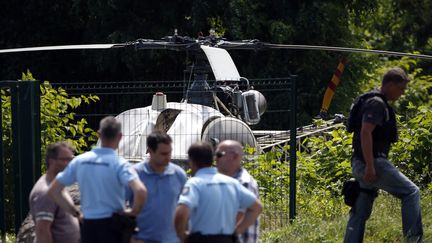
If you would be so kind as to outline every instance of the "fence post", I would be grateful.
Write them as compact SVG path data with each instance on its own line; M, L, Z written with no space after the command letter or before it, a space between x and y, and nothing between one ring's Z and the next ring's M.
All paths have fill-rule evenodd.
M4 184L5 186L4 173L5 173L4 166L5 166L3 156L3 139L0 139L0 184L1 182L0 191L0 198L2 198L2 200L0 200L0 224L1 238L1 242L5 242L6 237L6 233L5 212L5 195ZM3 138L3 122L2 105L2 101L1 92L0 95L0 137Z
M17 233L21 224L29 211L28 202L28 197L34 184L41 173L41 142L40 119L40 89L38 81L17 81L17 92L11 92L12 104L12 122L13 142L15 185L15 229Z
M291 97L290 101L291 105L290 110L290 149L289 153L290 157L290 177L289 184L290 182L289 201L289 217L290 221L294 220L296 216L296 150L297 146L296 145L297 141L296 137L297 137L296 113L296 76L292 75L291 78L292 79L291 86Z

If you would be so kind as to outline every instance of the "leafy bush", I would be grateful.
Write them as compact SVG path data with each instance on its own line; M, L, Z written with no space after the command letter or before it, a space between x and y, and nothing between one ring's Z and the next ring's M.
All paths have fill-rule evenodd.
M45 171L45 163L43 163L45 150L47 145L54 142L67 140L74 146L77 152L81 152L97 140L97 133L87 126L87 121L84 119L77 120L73 111L80 106L93 102L97 102L99 98L93 95L82 95L78 97L70 97L64 89L60 88L54 89L48 81L44 81L40 86L41 94L41 111L40 115L41 125L41 143L42 171ZM1 92L3 141L3 146L5 166L5 192L6 196L4 200L6 205L6 212L14 212L13 208L14 202L14 186L13 182L14 176L13 168L11 160L12 153L11 148L12 135L11 126L11 107L10 90L2 88ZM35 80L28 70L27 73L23 73L22 80ZM11 226L14 221L12 213L8 213L7 218L6 225Z
M390 154L390 160L394 163L411 179L420 186L425 186L432 181L432 177L431 173L432 167L432 108L429 106L418 106L420 107L410 106L409 108L416 114L401 125L399 136L399 141L393 145Z

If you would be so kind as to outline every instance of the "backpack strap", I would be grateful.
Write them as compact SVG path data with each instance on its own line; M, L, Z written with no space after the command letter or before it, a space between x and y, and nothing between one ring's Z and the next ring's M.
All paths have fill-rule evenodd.
M353 132L360 128L361 121L361 117L359 117L362 108L364 103L371 98L375 97L379 97L383 102L385 105L386 116L385 119L386 122L390 120L390 117L389 106L387 102L386 97L382 94L376 91L370 91L372 92L365 93L356 98L352 105L351 106L349 116L346 125L348 132Z
M386 118L385 119L386 122L390 120L389 108L387 107L390 105L388 105L386 97L382 94L378 92L374 91L367 93L372 95L371 96L366 98L364 101L364 102L371 98L375 97L379 97L383 102L385 105Z

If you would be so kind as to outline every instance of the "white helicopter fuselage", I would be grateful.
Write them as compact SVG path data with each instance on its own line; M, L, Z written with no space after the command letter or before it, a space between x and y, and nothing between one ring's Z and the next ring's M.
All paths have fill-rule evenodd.
M154 106L150 106L128 110L120 114L116 117L122 124L122 131L123 137L119 145L118 154L130 161L138 161L148 158L147 152L146 139L153 130L160 130L165 132L172 137L173 143L172 160L177 161L187 161L187 151L190 145L199 141L204 141L214 143L228 139L233 139L237 140L243 144L255 147L258 146L252 131L247 124L238 119L224 116L222 113L210 107L196 104L169 102L163 109L154 109Z

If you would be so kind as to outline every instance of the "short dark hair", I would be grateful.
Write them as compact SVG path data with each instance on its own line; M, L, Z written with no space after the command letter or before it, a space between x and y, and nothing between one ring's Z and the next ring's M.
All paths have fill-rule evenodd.
M213 155L213 150L211 145L207 143L203 142L198 142L193 144L192 144L188 150L188 154L189 158L193 163L197 165L198 168L204 167L208 167L212 165L214 156Z
M172 140L170 136L164 132L160 131L153 131L147 138L146 140L147 148L153 150L151 151L156 151L159 144L162 143L167 144L171 144L172 142Z
M382 81L382 85L384 85L390 82L396 83L400 83L409 81L409 79L406 73L403 69L399 68L390 68L384 75Z
M121 123L112 116L107 116L101 120L99 125L99 129L98 131L102 139L112 140L116 138L117 136L121 131Z
M63 148L69 149L72 152L74 152L74 149L72 145L68 142L55 142L57 143L50 144L47 146L45 156L45 161L48 169L49 165L49 160L52 159L56 159L58 156L60 149Z

